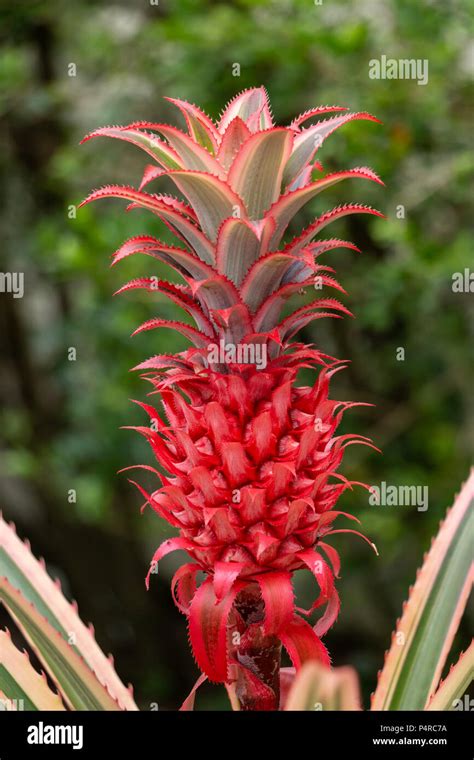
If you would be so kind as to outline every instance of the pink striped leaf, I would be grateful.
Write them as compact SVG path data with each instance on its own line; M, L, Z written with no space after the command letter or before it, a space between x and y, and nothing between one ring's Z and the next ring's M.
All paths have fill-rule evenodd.
M289 691L284 707L285 711L336 711L361 710L361 700L359 683L356 671L350 667L343 667L330 669L316 662L311 662L304 665L296 676Z
M275 128L252 135L241 147L233 162L228 175L228 183L245 204L249 218L255 220L261 219L266 211L279 197L283 173L283 169L290 154L293 136L290 130L283 128Z
M184 277L197 279L215 276L215 270L192 253L184 249L165 245L159 240L150 236L140 236L127 240L112 257L112 266L129 256L140 253L150 256L168 265ZM117 293L127 290L129 286L125 284ZM140 278L145 282L148 278ZM153 277L149 281L153 283ZM158 282L156 277L154 282Z
M271 128L273 125L270 112L267 93L264 87L258 87L245 90L233 98L227 105L223 113L219 123L219 130L221 135L235 117L240 117L245 123L256 114L259 116L259 122L255 126L256 129L259 125L261 129Z
M316 116L320 116L324 114L338 112L342 111L346 111L349 109L346 107L332 106L321 106L306 111L301 114L291 122L290 127L293 129L299 129L300 125L305 121Z
M252 135L242 118L236 117L228 125L223 135L217 156L218 159L225 170L229 169L235 156L244 142Z
M426 710L444 711L453 710L464 704L461 698L466 695L467 699L471 700L468 690L474 680L474 640L463 654L462 653L456 664L452 665L447 676L440 684L436 692L431 698L427 706Z
M132 333L132 337L140 333L154 329L161 328L167 328L175 331L183 335L195 345L200 348L206 348L209 344L210 337L206 335L190 325L176 321L165 320L158 318L153 318L143 323Z
M213 155L217 153L220 137L217 129L210 118L199 108L193 104L183 100L174 98L167 97L165 98L179 109L183 115L186 121L189 133L196 142L207 150Z
M176 185L189 201L196 213L203 232L210 241L215 242L220 227L225 218L235 216L246 219L246 212L243 202L227 184L213 175L197 171L171 171L166 174Z
M325 213L319 217L310 225L296 238L289 242L287 246L284 248L285 252L295 255L309 244L313 237L332 222L351 214L360 213L365 213L383 217L384 215L376 210L360 204L345 204L345 205L337 207Z
M60 696L49 687L45 674L40 674L33 666L26 651L20 651L13 642L10 633L7 628L6 630L0 630L0 681L2 688L0 695L2 709L8 708L8 702L12 703L12 710L21 705L22 709L30 711L64 711L65 708Z
M125 127L114 126L112 127L103 127L96 130L84 137L81 144L93 138L102 136L116 138L133 144L142 149L162 166L167 169L174 169L185 168L185 164L175 150L154 135L147 134L146 132Z
M282 341L286 341L305 325L310 323L312 320L324 317L340 318L340 315L318 310L330 308L348 315L352 316L351 312L339 302L335 299L318 299L295 311L281 322L278 327Z
M267 255L258 259L248 272L241 286L241 296L243 300L249 307L252 312L255 312L260 306L280 285L283 277L294 261L294 257L284 252L279 251Z
M7 524L0 515L0 598L60 689L68 705L84 709L137 709L130 692L121 682L110 660L102 651L95 640L92 629L82 622L77 611L77 605L69 603L63 594L58 581L54 582L47 572L43 561L38 561L30 551L30 547L19 539L13 527ZM74 641L70 643L71 633L75 634ZM66 686L65 677L68 669L69 673Z
M260 241L255 231L249 222L232 217L225 220L220 229L218 234L216 250L216 262L218 270L234 282L236 286L240 285L248 271L259 255Z
M267 214L275 219L276 227L274 232L270 241L270 245L273 249L277 248L286 229L289 223L296 213L310 200L327 188L345 179L352 178L363 178L383 184L376 174L371 170L365 167L361 167L355 169L333 173L304 187L284 195L268 210Z
M166 124L142 122L131 124L128 128L149 129L160 132L167 140L173 149L180 158L181 168L193 171L206 172L224 179L225 173L219 162L204 148L191 137L175 127Z
M315 273L303 281L290 282L282 286L266 299L255 314L254 321L255 326L258 331L268 331L278 321L278 317L285 302L293 295L300 292L302 288L306 288L310 289L315 287ZM325 275L318 275L318 283L322 286L328 286L336 289L343 293L346 293L345 289L333 278ZM311 272L310 267L305 267L295 276L304 276ZM282 279L282 283L287 279L288 273Z
M308 163L313 161L317 151L321 146L325 139L341 126L353 120L368 120L380 123L380 121L366 112L350 113L334 117L320 122L304 130L295 137L291 154L284 168L283 181L283 187L287 187L293 182Z
M214 263L214 251L213 247L196 225L187 219L183 214L183 203L179 208L174 208L161 197L141 192L129 187L109 185L91 193L80 205L81 206L96 200L109 197L122 198L130 201L133 205L148 209L160 217L175 234L191 246L200 258L208 263Z
M372 710L422 710L426 708L438 684L446 658L449 652L472 587L474 576L472 545L472 537L474 529L474 475L473 471L444 520L418 574L398 624L372 699Z

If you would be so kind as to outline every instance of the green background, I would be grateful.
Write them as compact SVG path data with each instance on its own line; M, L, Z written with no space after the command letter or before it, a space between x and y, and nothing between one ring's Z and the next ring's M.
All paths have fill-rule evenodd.
M468 29L473 3L400 0L257 2L130 2L38 2L1 4L0 109L2 256L0 271L25 272L25 298L0 293L2 363L0 382L1 507L61 580L68 595L77 598L83 619L94 621L98 642L114 655L121 678L133 682L140 707L177 708L198 675L187 644L185 620L172 604L168 583L179 558L165 560L147 595L143 581L151 553L170 531L155 515L139 513L140 496L116 470L137 462L151 463L151 455L139 436L118 426L144 423L143 415L127 399L144 399L148 387L128 369L152 354L185 348L186 340L168 331L146 333L130 340L130 333L142 321L159 313L177 319L174 306L136 291L113 300L112 293L130 277L162 272L137 258L109 270L109 256L127 237L141 233L164 234L159 222L144 212L125 213L120 201L108 201L80 210L74 219L67 213L92 189L108 182L138 185L145 162L140 151L116 141L97 140L79 147L81 137L96 127L145 119L183 124L163 95L188 99L216 118L227 100L248 86L267 86L276 121L283 124L314 105L335 104L374 113L385 125L355 121L328 139L319 155L326 171L368 165L381 175L387 188L358 182L344 183L320 196L297 218L294 234L325 209L349 201L371 204L385 213L387 220L354 216L333 225L327 235L351 238L364 252L335 251L326 257L349 294L342 299L358 318L314 323L302 337L352 364L333 381L333 397L367 401L377 406L348 413L343 429L371 436L383 450L382 457L364 447L349 448L342 472L356 481L429 487L429 508L371 506L363 489L342 497L340 508L356 513L381 554L378 558L356 537L336 535L332 542L342 552L342 615L325 639L336 665L353 664L361 676L366 704L404 599L439 522L468 471L472 453L472 293L453 293L452 276L472 265L468 181L473 162L469 144L473 100L468 77L473 55ZM380 57L428 59L429 82L369 79L369 60ZM204 687L198 706L226 708L224 689ZM310 579L298 576L295 581L303 604L314 590ZM469 617L458 635L453 657L468 640ZM67 499L71 488L77 492L76 504ZM67 360L70 347L76 349L76 361ZM232 76L234 63L240 64L240 77ZM399 347L405 350L404 362L396 359ZM397 207L404 206L405 218L397 218Z

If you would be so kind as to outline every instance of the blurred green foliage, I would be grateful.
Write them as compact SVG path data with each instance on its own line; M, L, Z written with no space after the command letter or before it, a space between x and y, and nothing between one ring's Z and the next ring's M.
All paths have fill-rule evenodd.
M107 259L127 236L149 232L167 236L159 222L142 212L126 214L116 201L74 210L91 188L110 182L137 185L144 167L143 154L124 144L97 140L79 148L80 137L97 126L146 119L182 124L164 95L188 99L216 118L226 101L248 86L266 85L277 122L284 123L311 106L335 103L376 114L385 126L354 122L329 139L320 153L325 170L370 164L386 182L386 189L349 182L327 192L300 215L294 234L318 214L342 202L359 201L382 209L387 220L352 217L331 228L330 234L349 238L364 250L360 255L334 251L328 258L349 294L344 301L358 319L307 328L303 338L352 363L334 382L333 396L371 402L376 408L352 413L344 428L373 437L384 456L358 446L348 452L344 474L360 481L429 486L429 510L422 513L411 507L371 507L363 489L343 497L343 508L356 513L381 552L379 559L349 535L334 538L343 556L342 615L327 639L335 664L351 663L359 670L367 698L407 590L443 514L466 475L472 455L472 293L453 293L452 275L472 265L468 180L472 167L472 88L469 77L473 54L468 28L473 2L454 0L450 3L404 0L364 0L357 2L294 0L222 2L183 0L72 3L34 0L28 3L1 3L0 118L3 271L25 272L25 298L0 293L2 330L1 411L2 481L0 495L4 512L31 538L35 551L46 556L77 596L84 616L95 621L99 642L114 651L120 674L134 683L141 707L176 708L197 675L187 646L184 620L170 603L167 582L178 560L166 562L148 597L142 581L151 552L169 530L157 517L139 514L140 499L117 469L151 458L139 437L118 427L143 423L141 412L126 399L144 397L147 387L128 369L151 354L185 348L186 340L165 330L128 339L137 323L158 313L177 318L173 305L135 292L114 300L111 295L126 279L144 273L165 274L147 261L127 261L110 272ZM428 59L429 82L369 79L369 60L380 57ZM222 689L204 690L200 705L221 708L227 704ZM312 581L298 576L296 585L304 601ZM468 628L465 623L456 646L464 644ZM404 362L396 359L399 347L405 350Z

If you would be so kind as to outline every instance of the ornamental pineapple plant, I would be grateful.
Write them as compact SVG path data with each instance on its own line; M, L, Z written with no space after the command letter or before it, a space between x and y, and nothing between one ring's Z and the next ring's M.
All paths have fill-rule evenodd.
M89 197L120 196L155 213L181 241L178 248L148 237L133 238L115 254L114 261L140 251L172 266L184 280L184 286L144 277L124 287L163 292L195 319L196 326L153 319L138 331L167 326L185 333L194 347L174 356L153 357L140 366L162 400L166 418L162 419L151 405L141 404L159 428L138 428L148 438L161 470L140 464L159 478L159 487L151 494L138 486L150 506L176 528L179 535L159 547L149 569L173 549L185 549L193 561L180 567L171 584L176 605L189 619L190 642L202 674L181 709L193 709L196 689L205 679L225 683L233 709L359 710L362 706L357 675L351 667L328 668L329 658L321 638L338 617L339 601L335 586L341 560L327 537L345 529L333 529L334 519L351 516L334 508L343 492L354 485L339 472L345 447L353 443L372 445L368 438L335 434L343 413L354 404L329 400L330 378L346 366L312 347L293 341L297 331L317 317L337 317L348 310L332 298L317 299L284 318L279 315L288 298L316 282L342 291L330 268L319 265L318 255L338 247L356 248L343 240L313 240L329 222L350 213L380 213L360 205L341 206L321 216L293 241L282 238L293 215L320 190L345 177L358 176L379 181L369 169L358 169L326 176L315 156L324 138L351 119L374 119L365 113L330 116L303 130L301 125L311 118L345 110L333 107L317 108L298 117L287 129L274 128L265 90L258 88L240 94L227 106L217 126L196 106L174 100L186 119L188 134L166 125L141 123L94 132L131 141L152 155L158 164L147 167L139 190L109 186ZM131 686L126 687L95 640L93 626L83 624L75 602L70 603L47 571L0 513L0 599L16 632L0 631L0 710L137 710ZM474 679L474 643L469 646L447 673L446 663L473 584L472 537L474 514L474 471L450 508L410 589L373 693L370 710L469 710L469 689ZM309 611L296 607L290 582L294 570L310 568L320 590ZM164 174L174 181L186 200L143 192L145 185ZM298 387L296 377L300 366L318 371L314 387ZM20 634L47 673L39 673L15 642ZM295 667L281 668L281 646L286 648Z
M302 114L287 127L275 127L264 87L243 91L226 106L217 124L193 104L169 98L184 116L187 132L165 124L142 122L97 129L83 140L104 135L133 143L155 161L146 167L139 188L109 185L93 192L81 205L109 196L126 200L128 208L148 208L177 238L176 246L144 234L126 241L113 256L113 265L133 254L144 254L168 265L181 277L181 285L151 277L134 278L118 292L143 289L165 295L192 317L195 325L153 317L133 333L168 327L186 336L192 346L174 355L154 355L137 367L161 399L161 413L150 403L138 402L154 424L135 428L149 443L160 469L138 464L157 477L157 488L151 493L135 482L147 505L176 529L177 535L161 544L153 557L146 583L162 558L176 550L185 550L191 561L180 566L170 585L175 603L188 620L190 645L203 679L225 684L234 703L241 709L278 709L282 684L281 655L284 646L296 670L310 660L329 667L330 657L321 639L335 621L341 608L335 583L340 567L339 553L328 540L334 533L358 531L334 526L336 518L357 519L336 508L341 495L355 484L339 472L346 447L355 443L376 448L366 436L337 433L344 412L359 404L330 399L330 381L346 364L299 340L296 333L314 320L351 314L335 297L318 297L282 316L289 299L307 289L315 293L322 286L344 293L331 267L320 263L320 256L339 247L358 250L352 243L335 238L321 239L319 234L333 221L354 213L383 215L366 205L344 204L321 215L292 240L285 234L295 214L319 193L346 178L362 178L382 184L373 170L363 167L326 174L316 157L324 139L350 120L379 121L367 113L349 113L343 107L319 107ZM303 568L313 573L319 590L310 609L297 608L292 585L292 574ZM148 192L150 182L172 180L181 197ZM302 367L317 371L312 387L298 385L297 376Z

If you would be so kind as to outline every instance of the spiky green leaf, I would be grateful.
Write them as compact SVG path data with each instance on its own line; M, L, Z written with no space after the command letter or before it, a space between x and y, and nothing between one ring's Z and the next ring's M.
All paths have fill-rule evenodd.
M123 709L132 710L137 709L130 692L121 682L109 658L104 655L90 630L80 619L75 608L64 597L58 584L51 579L42 563L37 560L26 545L18 537L13 529L0 517L0 598L16 618L25 637L35 643L35 648L41 650L44 667L48 667L49 661L54 662L58 680L61 676L62 658L71 652L75 663L74 667L67 665L69 670L76 668L78 679L88 683L95 680L100 688L87 688L112 709L118 709L115 699Z
M372 710L421 710L425 708L438 683L473 582L473 560L472 551L474 531L474 471L456 499L437 535L419 573L395 632L372 702Z

